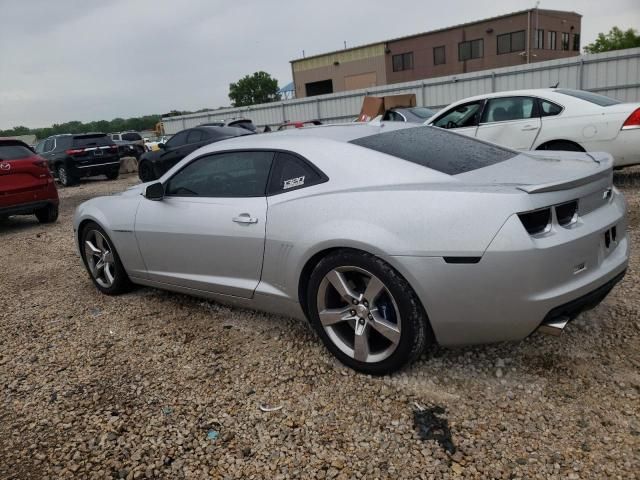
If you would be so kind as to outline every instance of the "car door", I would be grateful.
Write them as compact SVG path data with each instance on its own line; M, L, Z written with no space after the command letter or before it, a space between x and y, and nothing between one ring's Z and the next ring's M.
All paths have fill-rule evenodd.
M456 132L470 136L475 136L477 127L481 116L485 99L469 102L452 107L444 112L429 124L441 128L452 129Z
M506 97L492 98L487 101L476 135L477 138L519 150L530 150L541 128L541 123L536 98L521 96Z
M164 183L165 195L161 201L142 199L136 217L135 234L146 266L149 280L209 292L246 298L251 298L260 279L264 249L267 207L265 191L274 153L265 151L233 151L205 155L190 162Z

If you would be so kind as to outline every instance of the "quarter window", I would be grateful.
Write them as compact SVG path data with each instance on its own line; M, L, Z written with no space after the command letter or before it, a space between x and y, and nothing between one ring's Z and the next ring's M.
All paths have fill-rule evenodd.
M445 46L441 46L437 47L434 47L433 50L434 61L434 65L438 65L445 64L446 62L445 50Z
M533 98L529 97L507 97L503 98L495 98L489 100L483 115L482 123L486 123L528 119L535 116L535 102Z
M393 55L392 59L393 65L393 72L408 70L413 70L413 52L403 53L404 54Z
M275 194L289 191L295 189L320 183L324 180L323 177L304 161L298 157L289 153L279 152L277 154L268 189L268 194Z
M201 157L190 163L174 175L168 182L166 190L168 196L191 197L253 197L264 196L273 157L273 152L256 151L236 151L209 155Z
M484 101L471 102L458 106L447 112L433 123L434 126L448 129L477 126Z
M478 39L476 40L461 42L458 44L459 48L459 60L462 61L483 57L483 39Z
M556 104L546 100L540 100L540 116L544 117L557 115L562 112L562 107Z
M502 54L516 52L521 52L525 50L525 43L526 39L524 30L516 32L514 32L501 35L497 35L497 54Z

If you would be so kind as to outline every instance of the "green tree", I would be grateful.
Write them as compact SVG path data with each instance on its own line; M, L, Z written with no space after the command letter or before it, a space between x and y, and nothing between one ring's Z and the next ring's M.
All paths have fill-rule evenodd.
M271 102L280 100L280 95L278 92L278 81L262 70L251 75L247 75L237 82L230 84L229 98L231 99L234 107L238 107Z
M607 34L599 33L597 39L592 43L584 47L584 51L587 53L597 53L615 50L631 48L636 47L640 47L640 36L635 29L630 28L625 31L623 31L615 25Z

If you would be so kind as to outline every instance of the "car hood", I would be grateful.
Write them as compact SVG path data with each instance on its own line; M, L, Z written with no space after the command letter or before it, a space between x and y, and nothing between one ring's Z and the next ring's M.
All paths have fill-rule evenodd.
M594 153L568 152L526 152L515 156L505 161L490 166L456 175L455 179L472 184L487 184L510 185L528 193L538 193L568 189L589 183L612 175L613 161L611 155L602 152Z

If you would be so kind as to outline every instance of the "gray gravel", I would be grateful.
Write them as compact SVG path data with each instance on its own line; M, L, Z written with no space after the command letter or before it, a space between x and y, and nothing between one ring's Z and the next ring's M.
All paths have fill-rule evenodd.
M120 190L138 181L133 175L112 182L90 181L62 190L61 216L57 224L43 227L30 217L14 218L0 224L0 465L0 478L330 478L519 478L524 479L639 478L640 463L640 285L638 281L640 230L640 169L615 175L627 196L634 250L628 275L601 306L574 321L560 338L535 335L521 342L460 349L436 349L406 371L381 379L356 374L334 361L304 324L283 318L230 308L188 297L145 288L115 299L97 293L74 251L70 220L75 206L92 196ZM437 441L420 439L412 422L416 404L423 408L442 407L457 451L451 455ZM283 408L274 412L261 412L260 405Z

